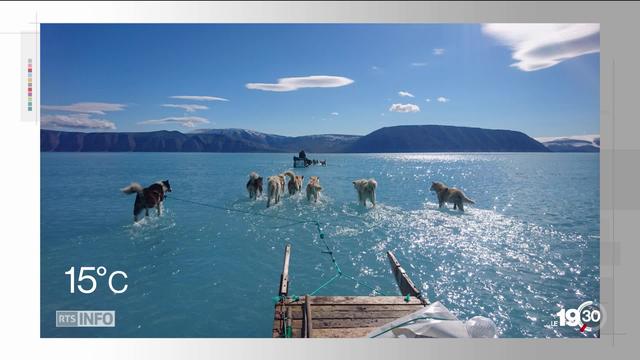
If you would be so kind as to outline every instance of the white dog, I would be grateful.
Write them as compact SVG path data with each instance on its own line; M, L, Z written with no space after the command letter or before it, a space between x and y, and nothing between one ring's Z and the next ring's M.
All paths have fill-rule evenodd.
M360 179L353 181L354 187L358 193L358 198L359 202L362 206L366 207L366 201L369 200L372 204L374 208L376 204L375 195L375 191L377 187L377 182L373 179Z
M279 203L281 197L284 192L285 178L283 174L272 176L268 177L268 195L267 208L270 207L272 200L275 204Z

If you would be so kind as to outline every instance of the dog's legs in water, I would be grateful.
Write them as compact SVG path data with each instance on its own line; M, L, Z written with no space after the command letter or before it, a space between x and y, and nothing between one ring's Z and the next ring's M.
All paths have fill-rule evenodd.
M463 201L461 201L458 203L458 207L461 212L465 212L464 211Z
M145 217L148 217L149 216L149 212L148 208L145 207Z
M157 209L157 215L159 218L162 214L162 203L159 202L156 207Z
M453 208L455 210L457 209L457 205L455 202Z

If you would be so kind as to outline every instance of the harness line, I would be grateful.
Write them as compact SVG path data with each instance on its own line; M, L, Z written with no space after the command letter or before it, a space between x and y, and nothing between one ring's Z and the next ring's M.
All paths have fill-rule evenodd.
M176 197L172 195L171 198L183 202L214 209L250 215L255 215L289 222L289 224L279 226L269 227L272 229L277 229L299 225L308 224L314 224L319 237L325 247L320 253L328 255L336 273L328 280L311 292L307 293L311 296L315 295L321 290L340 278L345 278L352 281L357 285L370 289L374 296L379 295L385 295L383 292L369 285L342 271L334 255L334 251L327 241L320 222L312 220L305 220L292 222L292 220L288 218L276 215L271 215L250 211L230 208ZM280 295L273 298L274 302L285 300ZM299 296L293 295L288 298L294 301L299 301Z

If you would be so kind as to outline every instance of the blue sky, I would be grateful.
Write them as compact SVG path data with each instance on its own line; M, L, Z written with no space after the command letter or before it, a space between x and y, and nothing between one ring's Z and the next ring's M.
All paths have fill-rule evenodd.
M187 132L204 128L243 128L285 135L325 134L365 134L384 126L415 124L439 124L520 130L531 136L557 136L599 133L599 26L592 24L550 24L542 25L486 24L334 25L320 24L118 25L66 25L44 24L41 29L41 120L44 128L84 131L150 131L167 129Z

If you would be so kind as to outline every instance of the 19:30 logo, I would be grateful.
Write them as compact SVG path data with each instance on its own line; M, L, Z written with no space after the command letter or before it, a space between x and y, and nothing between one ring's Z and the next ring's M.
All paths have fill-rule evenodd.
M576 309L562 309L556 314L559 318L559 326L579 327L580 332L584 332L586 331L590 332L598 330L600 327L603 315L599 305L593 301L588 301L583 303Z

